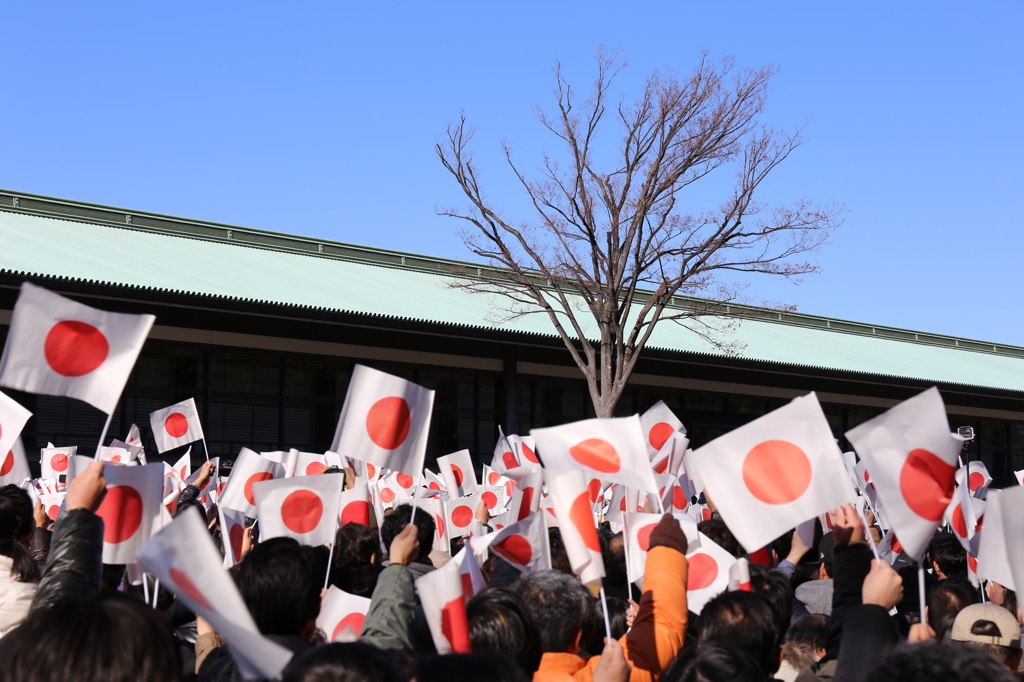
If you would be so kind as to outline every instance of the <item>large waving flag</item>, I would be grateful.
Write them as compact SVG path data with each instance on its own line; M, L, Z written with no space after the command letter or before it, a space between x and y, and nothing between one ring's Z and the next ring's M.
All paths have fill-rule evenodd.
M337 528L341 495L342 477L335 475L322 475L256 482L252 487L256 503L261 532L264 538L289 537L309 546L325 545L334 542Z
M962 446L963 438L950 432L946 411L938 389L933 387L897 405L884 413L846 433L848 439L870 472L870 479L885 510L887 519L897 534L905 552L916 561L922 557L952 498L955 484L957 458Z
M175 448L186 445L204 438L203 432L194 398L190 398L174 405L150 413L150 422L156 443L158 452L162 453Z
M325 632L328 642L334 642L357 641L371 603L371 599L347 593L332 585L322 599L320 612L316 620L317 626Z
M107 481L107 491L96 513L104 520L104 531L103 562L107 564L127 564L135 562L135 554L148 541L158 522L162 506L163 476L163 462L142 466L105 466L103 474Z
M253 492L253 485L262 481L284 478L285 468L283 464L271 460L253 451L243 447L235 461L230 477L220 496L219 504L230 509L241 511L251 518L256 518L256 502Z
M137 555L138 562L159 579L164 587L171 590L193 611L210 623L218 634L224 638L235 661L246 677L277 679L293 653L261 635L234 582L221 564L222 560L199 513L190 511L181 515L149 540Z
M995 581L1007 589L1013 589L1019 593L1024 587L1024 487L1015 486L999 491L991 491L987 499L984 527L981 533L976 572L979 578Z
M414 476L421 476L434 397L434 391L397 377L360 365L355 365L331 450L352 458Z
M78 398L109 414L114 411L124 386L155 319L153 315L132 315L106 312L78 303L25 281L14 308L7 340L0 363L0 385L27 392Z
M593 513L583 473L579 470L561 471L547 470L545 475L549 494L554 506L554 510L572 569L583 584L591 584L599 582L605 575L604 566Z
M551 568L551 557L547 529L542 512L529 514L526 518L495 533L489 544L490 551L503 558L520 571L527 573Z
M748 552L755 552L797 525L826 511L850 502L856 495L826 418L814 393L795 399L790 403L718 438L689 455L686 460L687 473L693 467L728 526Z
M572 470L583 470L588 480L598 478L603 481L618 483L656 495L658 491L645 445L639 418L635 416L621 418L595 418L553 427L531 430L546 469L563 471Z
M460 568L460 564L453 560L448 562L441 568L427 573L416 580L415 584L436 649L439 654L456 653L469 653L471 649L466 611L466 602Z

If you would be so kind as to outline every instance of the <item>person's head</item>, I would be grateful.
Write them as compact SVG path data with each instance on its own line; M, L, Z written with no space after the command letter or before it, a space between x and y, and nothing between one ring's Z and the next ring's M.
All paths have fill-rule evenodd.
M339 567L376 564L380 558L380 546L377 532L373 529L358 523L347 523L339 528L337 532L333 556L333 565Z
M868 682L954 682L1011 682L1017 678L991 657L979 651L967 647L943 645L935 643L921 643L896 648L873 667L866 678Z
M953 535L946 533L937 533L930 543L928 553L934 569L939 578L967 577L967 552L960 543Z
M833 572L833 553L835 542L834 534L830 532L823 535L818 544L818 550L819 572L818 579L831 579Z
M745 555L738 541L722 519L709 519L698 523L698 531L710 539L731 555L738 558Z
M771 605L776 618L776 623L778 628L777 639L781 642L791 621L794 592L788 578L779 572L757 564L750 564L749 569L751 591L765 598Z
M28 493L15 485L11 484L0 487L0 555L12 559L11 578L20 582L39 582L39 571L27 547L34 524L33 506Z
M710 644L729 644L753 656L766 676L771 676L779 667L781 660L776 617L771 605L765 598L749 592L734 591L723 593L709 601L702 610L697 627L697 638L701 647Z
M529 682L530 677L503 655L495 653L475 653L468 654L452 654L422 658L416 663L415 678L417 682L474 682L485 679L489 682Z
M539 634L542 653L574 653L578 651L582 627L584 603L581 598L580 585L576 579L556 570L544 570L523 575L517 582L515 588L523 604L533 620Z
M659 679L664 682L763 682L767 677L756 660L750 655L728 644L714 643L695 647L689 647L682 650L676 659L672 662Z
M315 631L315 620L320 608L320 595L325 569L315 548L301 545L294 539L279 537L257 544L244 558L238 566L236 581L240 592L261 633L267 635L291 635L309 638Z
M810 614L796 621L787 631L782 648L783 659L789 663L795 670L801 670L812 662L820 660L826 653L826 641L831 617L821 614Z
M562 537L558 528L552 528L548 530L549 540L549 545L552 569L559 571L567 575L573 576L574 575Z
M392 513L386 516L381 525L380 529L381 539L386 549L390 551L391 543L404 529L410 522L412 508L408 503L394 507ZM435 523L431 515L420 507L416 509L415 522L417 529L417 538L419 542L419 554L418 559L425 561L432 550L434 536L436 528Z
M515 661L528 675L532 675L539 666L542 653L540 636L532 617L516 593L500 587L492 587L482 591L468 601L466 608L472 650L477 653L494 652L503 654Z
M31 612L22 624L0 639L1 678L8 682L42 682L52 680L73 680L77 682L133 682L138 679L156 682L175 682L180 679L181 665L170 633L162 617L152 609L121 595L111 595L101 598L65 598L50 607Z
M940 626L949 614L956 614L969 605L977 603L981 600L977 590L966 578L950 578L936 582L928 591L926 604L927 610L927 622L937 634L937 638L941 641L942 637Z
M403 682L408 679L395 662L392 654L364 642L350 642L329 644L315 648L293 659L286 668L283 675L283 682Z
M951 642L977 649L989 655L1015 673L1021 660L1021 634L1017 619L1001 606L987 603L969 605L959 612L954 621L950 635Z

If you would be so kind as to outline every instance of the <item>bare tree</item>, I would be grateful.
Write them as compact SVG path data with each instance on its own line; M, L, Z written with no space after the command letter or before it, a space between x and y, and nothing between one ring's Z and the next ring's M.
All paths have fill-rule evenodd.
M437 155L469 199L469 209L437 211L472 224L462 234L468 247L495 267L464 274L457 285L502 296L508 303L501 311L505 319L533 313L546 315L585 377L597 416L610 417L654 327L665 320L683 324L718 346L730 350L730 341L715 332L714 320L736 314L734 302L745 285L739 279L753 272L793 279L819 270L816 265L796 258L819 248L840 223L841 205L819 207L803 200L790 207L770 206L754 198L766 176L804 142L800 136L759 125L774 67L736 70L731 59L713 62L705 53L689 77L680 78L655 72L648 77L636 103L610 103L612 82L626 65L616 55L598 51L598 73L591 96L581 104L557 65L556 109L551 115L538 108L537 119L562 142L564 161L544 155L536 180L526 177L505 143L504 154L536 213L532 221L513 224L484 194L469 146L473 134L463 114L436 146ZM722 166L737 169L732 192L714 210L687 211L682 191ZM618 149L613 149L597 135L609 126L619 130Z

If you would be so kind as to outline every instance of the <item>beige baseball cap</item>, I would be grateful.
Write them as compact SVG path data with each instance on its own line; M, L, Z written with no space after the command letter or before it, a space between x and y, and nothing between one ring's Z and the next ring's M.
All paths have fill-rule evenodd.
M959 612L954 621L951 632L951 639L954 641L982 643L1021 649L1021 632L1016 618L1005 608L989 603L969 605Z

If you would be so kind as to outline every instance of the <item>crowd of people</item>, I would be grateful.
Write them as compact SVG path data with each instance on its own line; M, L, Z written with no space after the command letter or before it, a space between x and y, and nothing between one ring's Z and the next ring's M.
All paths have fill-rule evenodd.
M466 539L453 540L450 555L432 549L436 525L430 514L400 504L372 526L350 523L339 527L333 548L304 546L290 538L246 539L244 558L229 571L261 634L294 654L282 677L287 682L457 682L461 680L560 682L566 680L605 682L812 680L977 681L1013 679L1021 662L1021 613L1014 593L993 582L979 587L968 580L967 553L951 534L937 532L926 555L926 610L919 613L917 562L874 560L861 516L849 507L833 510L831 532L818 529L810 546L792 531L772 543L768 565L751 562L749 588L723 592L692 614L687 605L687 540L677 521L667 513L650 536L642 593L626 583L624 537L602 522L599 531L610 639L597 590L580 584L571 567L557 528L548 530L553 569L523 574L494 554L481 567L488 585L465 604L472 653L437 655L413 581L445 564ZM74 680L83 682L237 680L245 678L220 634L163 588L148 602L122 566L102 564L103 522L96 513L107 489L102 462L96 462L68 486L65 507L55 523L16 485L0 488L0 681ZM350 641L330 643L316 624L325 584L372 600L360 633ZM216 544L223 546L215 507L208 515L197 501L199 487L190 484L180 495L176 514L202 514ZM699 523L699 531L736 557L746 554L718 515Z

